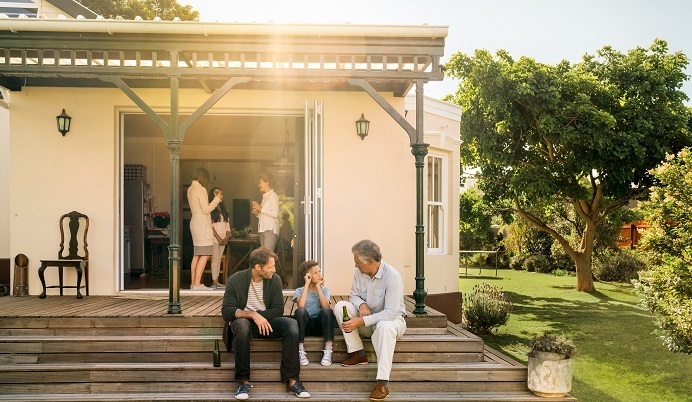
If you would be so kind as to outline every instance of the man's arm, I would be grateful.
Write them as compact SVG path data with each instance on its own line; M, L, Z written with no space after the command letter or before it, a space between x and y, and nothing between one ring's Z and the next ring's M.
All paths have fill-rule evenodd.
M225 321L233 321L236 317L235 313L239 310L236 289L233 282L227 280L227 282L222 305L222 316Z
M382 320L390 321L395 319L399 313L399 309L403 299L403 283L400 276L391 276L386 285L384 306L383 311L363 317L365 326L368 326L376 323Z

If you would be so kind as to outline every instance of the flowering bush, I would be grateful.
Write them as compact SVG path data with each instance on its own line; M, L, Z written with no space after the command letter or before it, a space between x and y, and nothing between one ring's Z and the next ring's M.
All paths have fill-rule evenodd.
M151 215L154 225L159 228L166 228L170 222L170 215L169 213L164 211L165 212L156 212Z
M512 304L508 296L502 292L502 287L484 282L482 284L474 286L473 293L464 296L462 304L462 318L464 323L470 331L476 334L488 334L495 328L500 326L506 324L511 312Z

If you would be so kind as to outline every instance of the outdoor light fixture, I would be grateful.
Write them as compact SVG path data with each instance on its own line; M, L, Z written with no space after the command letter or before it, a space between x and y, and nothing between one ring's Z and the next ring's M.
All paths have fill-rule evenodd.
M365 140L363 139L368 135L369 127L370 122L366 119L365 120L364 115L362 112L361 117L361 118L356 121L356 125L357 135L361 137L361 140Z
M62 109L62 113L56 117L58 131L62 134L63 138L65 136L68 131L69 133L71 122L71 117L65 113L65 109Z

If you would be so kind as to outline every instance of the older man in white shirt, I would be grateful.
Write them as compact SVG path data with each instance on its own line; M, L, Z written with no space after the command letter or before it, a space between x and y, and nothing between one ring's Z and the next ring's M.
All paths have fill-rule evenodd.
M403 299L403 281L398 271L383 260L378 245L369 240L362 240L352 247L356 269L351 289L349 301L341 301L336 304L334 312L343 333L349 356L341 365L350 366L369 363L364 351L361 336L371 338L377 357L377 382L370 396L370 401L383 401L389 394L388 384L396 341L402 337L406 329L404 300ZM344 308L347 310L350 320L343 322Z

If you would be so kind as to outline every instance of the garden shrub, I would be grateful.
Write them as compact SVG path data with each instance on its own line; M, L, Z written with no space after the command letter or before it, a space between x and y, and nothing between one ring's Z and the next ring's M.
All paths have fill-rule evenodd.
M550 260L544 255L538 254L527 257L523 264L524 269L529 272L550 273L552 269Z
M665 255L662 264L654 266L648 270L639 272L639 281L634 281L635 289L642 298L643 303L650 311L656 315L660 330L656 331L668 349L674 352L692 354L692 267L681 258Z
M609 250L604 252L593 261L593 271L596 278L601 281L622 282L629 282L638 277L638 272L645 268L644 261L632 251L624 249L625 250Z
M501 291L501 287L484 282L480 285L474 286L473 293L469 294L463 296L462 307L462 320L466 327L473 333L482 335L490 333L494 329L502 325L506 324L511 313L512 305L511 301L507 295Z
M525 260L528 256L527 254L523 254L519 253L510 257L509 264L509 268L513 270L520 270L524 269L523 265Z
M551 259L552 271L558 270L562 270L567 271L576 272L576 267L574 262L567 254L562 246L558 242L554 242L551 248Z

